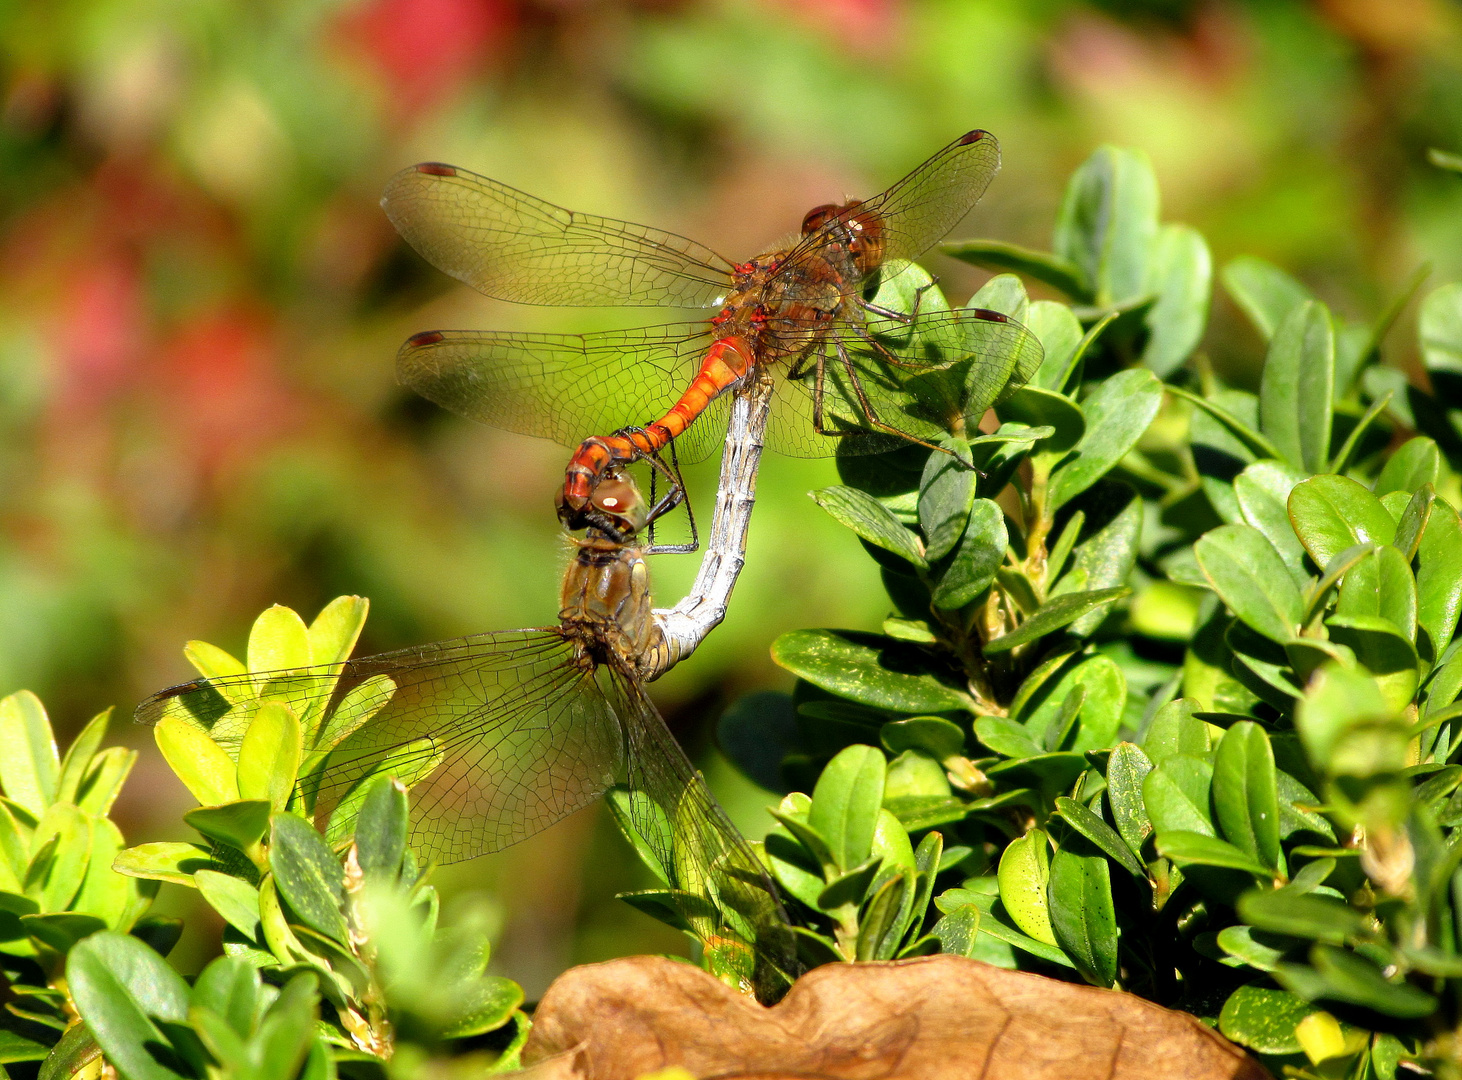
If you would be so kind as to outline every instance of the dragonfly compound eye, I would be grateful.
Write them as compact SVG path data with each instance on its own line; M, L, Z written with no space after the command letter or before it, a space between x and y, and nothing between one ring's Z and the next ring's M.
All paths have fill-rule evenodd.
M615 520L625 532L633 532L644 526L647 512L643 497L633 480L618 471L610 474L598 484L590 498L591 504L603 514Z
M842 208L837 204L828 203L816 207L807 213L801 227L801 234L805 236L810 235L822 227L830 220L836 216Z

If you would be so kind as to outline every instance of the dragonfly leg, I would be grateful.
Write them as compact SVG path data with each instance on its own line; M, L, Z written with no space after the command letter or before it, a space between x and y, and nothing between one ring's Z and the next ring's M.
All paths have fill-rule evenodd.
M930 282L920 286L916 290L913 308L911 312L901 312L874 304L858 295L857 302L862 309L878 316L892 320L904 325L912 324L917 318L924 293L938 284L938 278L931 278Z
M650 543L647 554L692 553L699 548L698 533L678 462L674 440L667 445L672 462L667 466L659 454L647 455L646 459L651 467L651 507L647 519ZM683 503L686 508L691 535L690 543L673 545L656 544L654 534L655 524L658 518L669 512ZM665 475L670 487L663 497L656 502L654 491L656 473Z
M875 430L896 436L930 449L946 453L953 453L946 448L917 437L883 421L878 415L866 395L845 345L841 338L835 338L835 347L840 361L850 381L850 385L864 414L864 421Z

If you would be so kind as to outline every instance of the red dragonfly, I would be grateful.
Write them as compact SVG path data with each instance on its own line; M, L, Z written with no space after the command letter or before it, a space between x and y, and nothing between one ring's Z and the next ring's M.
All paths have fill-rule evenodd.
M578 447L567 470L559 513L571 528L598 520L589 497L609 469L656 454L674 439L681 460L706 457L724 425L691 424L754 367L777 368L781 383L773 400L768 445L796 457L887 450L901 438L933 446L943 435L972 432L988 407L1035 372L1043 352L1033 335L1003 314L978 308L919 310L922 290L910 288L913 312L895 310L868 297L878 287L898 295L906 265L943 237L978 202L999 166L998 142L978 129L949 144L887 190L867 200L819 206L805 215L798 240L743 263L734 263L692 240L637 224L568 211L489 179L438 162L415 165L391 179L381 203L406 241L439 268L493 298L537 305L698 307L719 309L708 321L585 334L430 331L409 338L398 359L400 379L425 397L471 419Z
M649 509L629 476L613 469L591 497L598 512L614 522L613 534L592 528L579 540L563 580L559 626L481 634L330 664L195 680L158 692L138 707L137 719L148 724L172 716L207 732L214 741L235 752L262 705L280 701L300 720L304 751L289 809L313 820L332 842L348 842L367 783L380 774L391 774L411 790L411 844L420 856L439 862L461 861L517 843L592 802L622 780L628 797L614 804L657 861L668 889L638 899L676 912L685 928L704 942L712 969L768 1001L780 996L798 972L792 935L773 882L676 741L645 691L643 680L657 672L660 632L652 616L647 556L662 550L639 539L653 517L676 503L670 498Z

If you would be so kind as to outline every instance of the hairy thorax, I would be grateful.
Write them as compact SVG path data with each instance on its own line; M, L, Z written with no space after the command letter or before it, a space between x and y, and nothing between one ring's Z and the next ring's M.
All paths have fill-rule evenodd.
M649 573L641 545L620 543L592 535L576 542L577 549L563 580L559 618L563 633L577 644L580 662L587 666L608 663L628 672L637 671L654 644L656 629L652 617Z

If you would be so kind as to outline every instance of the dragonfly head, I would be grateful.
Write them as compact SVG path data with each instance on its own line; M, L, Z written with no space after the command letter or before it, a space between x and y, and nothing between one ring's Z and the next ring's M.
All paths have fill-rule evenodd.
M863 202L855 200L845 204L824 204L813 209L804 217L801 232L806 237L821 231L829 244L844 248L851 254L858 271L863 274L871 273L883 260L883 219L876 211L865 209Z
M632 478L618 467L609 471L593 490L586 505L574 515L566 512L562 489L557 498L560 519L568 523L570 528L592 528L605 533L618 542L626 542L647 525L648 508L642 494Z

